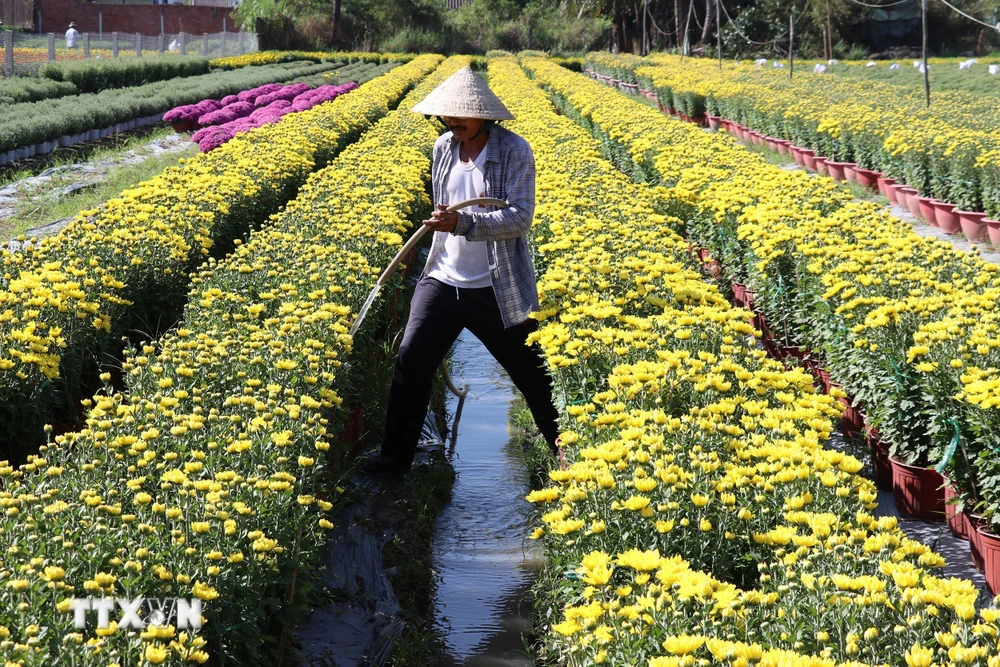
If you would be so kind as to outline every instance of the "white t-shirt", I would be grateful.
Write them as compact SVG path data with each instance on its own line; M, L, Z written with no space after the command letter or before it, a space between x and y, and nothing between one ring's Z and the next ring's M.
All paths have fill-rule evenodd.
M442 232L437 232L443 236L437 239L438 247L425 274L451 286L466 288L479 288L492 286L486 247L486 242L470 242L463 236ZM459 144L455 144L452 162L446 181L447 203L456 203L484 195L484 167L486 152L485 147L472 163L461 162L459 151Z
M67 42L67 48L75 48L77 39L80 33L74 28L69 28L65 34L66 44Z

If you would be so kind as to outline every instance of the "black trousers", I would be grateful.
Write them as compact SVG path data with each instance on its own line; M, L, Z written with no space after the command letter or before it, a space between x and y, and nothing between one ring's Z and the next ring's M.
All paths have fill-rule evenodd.
M477 337L507 372L515 385L522 393L540 431L553 448L558 435L557 410L552 399L552 385L538 347L525 345L528 335L538 327L534 319L505 329L495 295L492 287L473 289L459 288L425 277L418 282L411 301L409 318L396 358L387 412L385 439L382 446L382 454L408 466L412 463L427 410L435 372L462 330L466 328Z

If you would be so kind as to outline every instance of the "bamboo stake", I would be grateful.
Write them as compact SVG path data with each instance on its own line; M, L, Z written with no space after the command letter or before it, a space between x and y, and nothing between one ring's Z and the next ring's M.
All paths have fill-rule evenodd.
M927 0L922 0L921 6L922 22L922 58L926 106L929 108L931 104L930 94L929 73L929 69L927 61L928 42L927 21Z

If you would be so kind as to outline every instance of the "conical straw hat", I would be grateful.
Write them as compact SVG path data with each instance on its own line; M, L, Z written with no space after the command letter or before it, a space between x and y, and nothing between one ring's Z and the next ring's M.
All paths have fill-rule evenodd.
M461 118L475 118L493 120L512 120L514 117L480 77L475 74L471 68L466 67L456 72L434 90L425 98L410 110L414 112L427 115Z

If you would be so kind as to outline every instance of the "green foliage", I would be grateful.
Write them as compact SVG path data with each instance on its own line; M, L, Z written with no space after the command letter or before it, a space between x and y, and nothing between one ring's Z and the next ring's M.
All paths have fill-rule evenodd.
M96 93L104 90L134 86L181 77L189 77L209 73L209 62L207 58L170 55L136 58L93 59L70 61L58 61L45 64L41 69L40 74L43 78L74 84L81 93Z
M0 106L25 102L30 102L76 94L79 92L73 83L54 81L47 79L39 79L32 77L14 77L7 79L0 79Z
M176 106L194 103L207 98L218 98L266 83L286 81L297 77L320 73L336 66L328 64L286 64L251 67L229 72L218 72L90 94L85 94L5 106L0 118L0 151L6 151L94 129L99 129L138 118L162 113Z
M447 44L447 38L443 32L437 32L413 26L406 26L380 43L378 51L389 52L429 53L448 51Z

